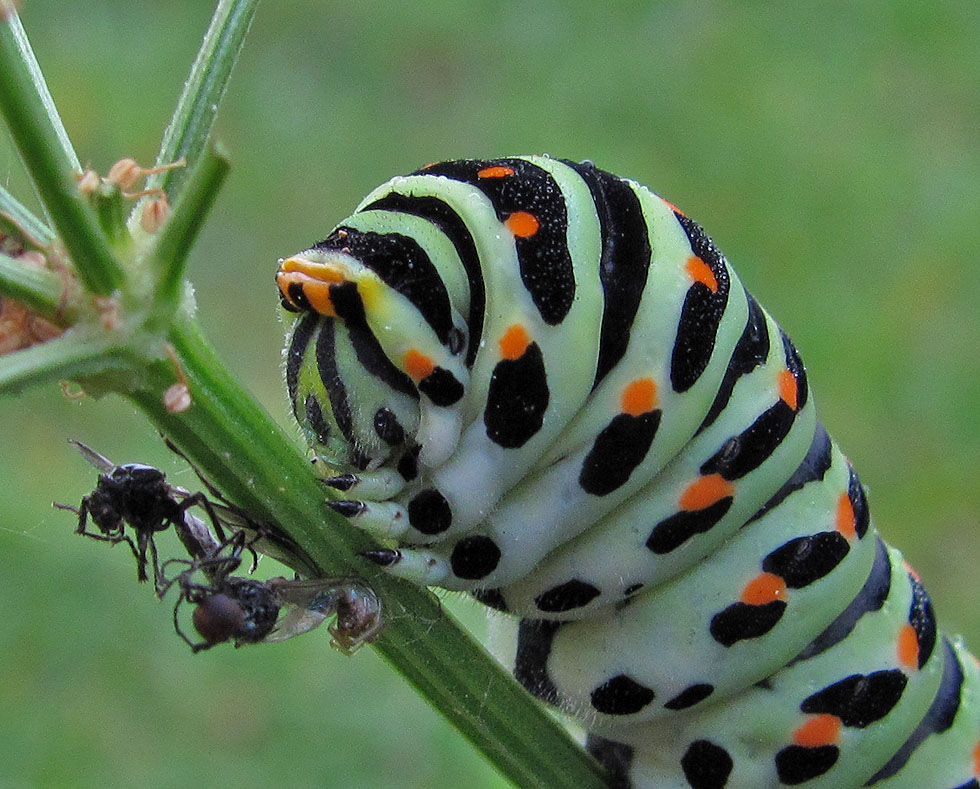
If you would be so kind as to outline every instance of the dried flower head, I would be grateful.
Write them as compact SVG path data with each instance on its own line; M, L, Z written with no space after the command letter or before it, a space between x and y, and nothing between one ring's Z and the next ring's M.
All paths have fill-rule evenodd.
M141 227L148 233L153 234L158 231L170 216L171 210L169 203L165 194L161 193L160 195L147 200L144 204L141 217Z
M146 171L133 159L128 157L119 160L111 167L105 180L108 183L116 185L122 189L130 189L134 187L143 176Z
M149 175L186 166L186 160L182 158L174 162L147 168L140 166L133 158L127 157L114 163L104 181L117 186L123 190L129 190L135 187L141 179ZM139 194L125 196L134 197L139 196Z
M0 297L0 355L26 348L45 342L62 334L62 329L34 312L25 304L10 298ZM0 236L0 245L6 254L17 259L23 265L33 268L46 268L46 257L39 252L31 250L18 251L10 236Z
M78 177L78 187L81 193L86 195L93 194L99 187L101 180L95 170L87 169Z

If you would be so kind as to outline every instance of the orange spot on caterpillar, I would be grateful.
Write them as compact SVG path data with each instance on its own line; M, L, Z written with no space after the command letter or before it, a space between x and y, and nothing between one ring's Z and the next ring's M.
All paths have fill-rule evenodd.
M813 717L794 731L793 736L793 742L797 745L810 748L832 745L838 741L841 722L839 717L829 714L821 714Z
M530 338L524 326L520 324L514 324L508 328L499 341L501 355L504 359L515 360L524 355L530 342Z
M670 208L670 210L676 213L686 217L686 214L675 205L669 201L663 198L659 198Z
M973 758L974 764L973 768L975 775L980 776L980 743L979 741L973 752Z
M749 605L762 605L785 598L787 589L784 579L777 575L764 571L750 581L743 590L740 601Z
M515 174L513 168L506 166L492 166L480 170L476 175L480 178L501 178Z
M903 559L903 567L912 578L917 582L921 582L921 576L917 572L908 562L908 561Z
M688 259L685 267L688 274L693 281L702 283L714 293L718 293L718 283L714 273L708 264L699 257L693 256Z
M798 385L795 377L789 369L780 371L778 378L780 397L794 412L798 406Z
M288 299L288 286L296 279L294 276L290 276L281 271L277 272L275 277L277 286L283 296Z
M303 292L307 300L316 312L323 315L335 318L336 314L330 295L330 288L329 284L322 282L306 282L303 287Z
M533 215L527 212L521 211L516 211L508 216L505 222L507 226L515 236L523 238L531 237L539 231L540 224L537 218Z
M631 416L638 416L653 411L657 404L657 388L653 378L641 378L631 382L624 388L621 398L621 408L623 412Z
M734 494L734 485L718 474L712 474L706 476L702 476L689 486L680 497L679 506L684 510L691 511L704 509L714 504L720 500Z
M836 515L836 528L838 532L848 539L853 539L856 535L856 520L853 506L847 493L840 494Z
M319 263L297 257L293 257L280 262L279 273L290 273L295 272L304 274L312 279L332 283L340 283L346 281L342 269L334 265Z
M329 290L331 284L308 276L300 272L288 272L280 271L276 276L277 284L283 298L287 303L300 310L305 309L306 305L297 303L290 291L293 285L298 284L303 295L311 308L318 313L325 316L336 317L336 313L332 303Z
M416 381L420 381L431 375L435 368L435 364L431 358L415 349L412 349L405 353L403 360L403 365L407 374Z
M911 624L907 624L900 631L898 636L897 649L898 658L901 664L906 667L912 669L918 669L919 651L919 646L917 634L914 628Z

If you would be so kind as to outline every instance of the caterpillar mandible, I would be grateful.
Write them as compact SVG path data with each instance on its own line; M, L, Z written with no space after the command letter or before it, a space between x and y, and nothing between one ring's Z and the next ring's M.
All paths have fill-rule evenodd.
M788 337L742 286L725 258L698 224L641 185L583 163L531 156L437 163L378 187L323 242L281 261L276 278L288 320L285 375L293 412L342 499L331 505L386 545L365 554L393 574L424 584L471 592L487 605L517 616L499 619L517 630L516 645L505 658L527 690L585 722L590 748L622 787L980 787L980 667L962 645L938 632L927 593L900 555L877 536L857 474L817 419L803 364Z

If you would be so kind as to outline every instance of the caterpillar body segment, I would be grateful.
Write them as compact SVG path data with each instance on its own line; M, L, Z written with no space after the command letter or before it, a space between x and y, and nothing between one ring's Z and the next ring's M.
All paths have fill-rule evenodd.
M724 705L716 705L678 720L668 739L655 723L614 729L607 736L635 748L641 759L649 786L676 786L676 765L694 762L692 753L714 754L713 767L721 774L729 759L742 769L730 772L723 787L799 785L818 787L862 786L881 770L882 762L897 752L923 719L922 713L937 696L947 660L955 668L957 661L948 642L937 642L933 621L909 620L916 585L903 566L899 551L880 549L885 559L886 598L858 620L849 635L816 654L805 655ZM920 640L906 637L904 633L918 625L922 631ZM940 786L927 780L919 786Z
M383 543L365 555L390 572L418 583L471 591L485 604L511 614L495 620L512 638L498 653L530 692L585 722L591 748L620 787L980 787L980 725L977 663L961 645L938 631L923 586L876 534L856 472L819 423L802 362L790 340L742 286L728 262L698 224L642 186L583 164L541 157L436 163L378 187L324 241L282 262L277 280L290 320L285 372L291 403L330 484L346 499L330 504Z
M628 603L602 616L581 619L554 629L552 622L527 624L520 633L514 664L518 674L551 677L550 693L565 706L590 716L596 729L621 722L673 717L699 705L722 700L774 674L817 637L827 624L806 614L812 610L842 610L858 594L871 569L875 552L874 539L863 538L847 523L838 524L834 513L841 494L846 495L849 475L846 465L815 495L804 488L739 533L690 572L647 593L634 596ZM624 665L622 647L630 643L631 659ZM658 649L659 644L672 644L671 650Z
M609 604L619 602L647 586L657 586L692 567L733 534L777 494L785 483L771 470L792 467L805 470L816 464L829 465L830 442L822 426L816 425L812 403L798 415L790 432L753 472L740 477L736 484L717 474L702 475L699 470L718 454L735 459L732 438L742 435L759 419L759 402L775 402L775 381L784 364L782 348L777 349L761 364L737 383L726 409L686 445L671 462L642 489L579 536L548 554L532 573L498 592L508 611L532 617L547 613L550 619L579 618Z

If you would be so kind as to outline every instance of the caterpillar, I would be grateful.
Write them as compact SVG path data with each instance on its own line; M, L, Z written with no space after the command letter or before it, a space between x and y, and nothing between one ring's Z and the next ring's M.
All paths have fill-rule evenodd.
M789 338L743 287L723 255L696 221L637 183L581 162L526 156L436 163L379 186L321 242L280 261L276 277L287 326L285 378L292 409L331 487L344 493L330 505L382 544L364 555L397 577L471 593L488 606L511 614L495 622L516 635L499 653L529 692L584 722L589 747L619 787L980 787L980 667L961 643L938 632L929 596L900 553L878 537L858 475L818 420L803 364Z

